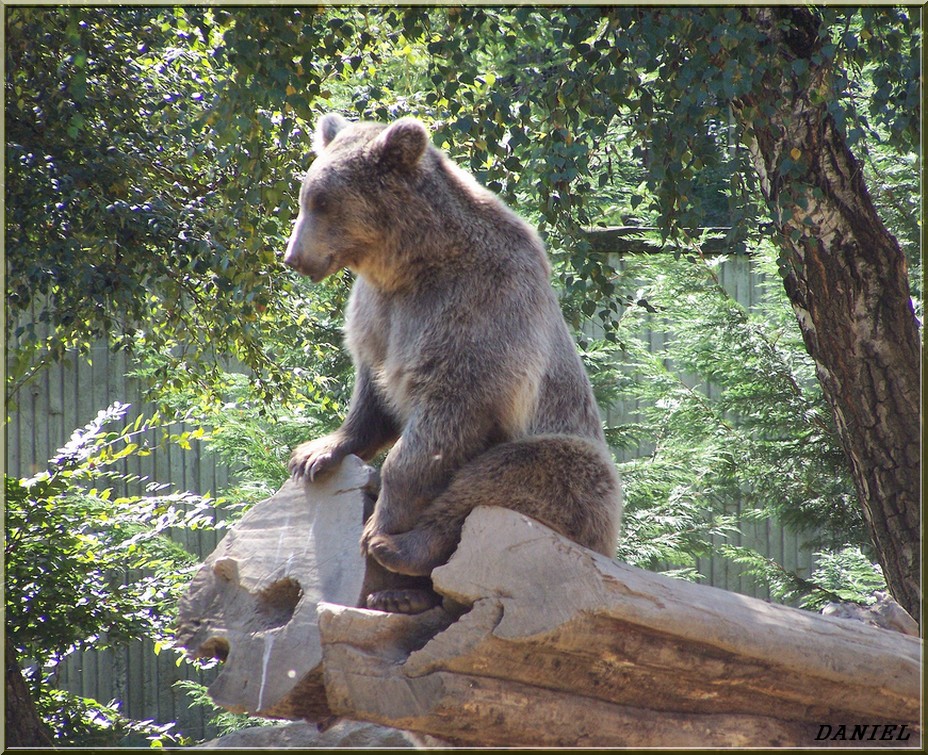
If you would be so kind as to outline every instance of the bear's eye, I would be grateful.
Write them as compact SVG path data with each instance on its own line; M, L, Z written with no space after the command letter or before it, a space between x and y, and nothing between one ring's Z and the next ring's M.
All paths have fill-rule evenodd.
M319 192L314 192L309 197L309 202L308 202L310 210L317 212L324 212L328 210L331 204L330 199L325 193Z

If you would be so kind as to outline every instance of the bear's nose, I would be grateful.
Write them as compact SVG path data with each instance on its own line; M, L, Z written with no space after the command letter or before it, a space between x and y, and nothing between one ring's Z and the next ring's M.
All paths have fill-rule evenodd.
M299 258L299 248L295 232L290 238L283 257L283 263L296 269Z

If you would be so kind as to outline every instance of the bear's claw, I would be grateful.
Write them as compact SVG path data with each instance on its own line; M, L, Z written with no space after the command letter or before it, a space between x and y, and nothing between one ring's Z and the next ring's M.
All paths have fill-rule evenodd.
M293 452L287 465L292 477L313 482L321 478L338 467L345 455L338 448L326 447L325 443L330 442L328 438L324 438L317 441L301 444Z

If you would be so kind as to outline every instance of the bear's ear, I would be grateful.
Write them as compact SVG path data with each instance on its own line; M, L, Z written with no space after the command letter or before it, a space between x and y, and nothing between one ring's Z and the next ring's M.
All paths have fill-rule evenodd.
M402 118L390 125L377 137L375 146L380 156L381 163L390 168L410 169L416 165L425 152L428 145L429 139L425 126L415 118Z
M317 155L331 142L340 131L349 125L348 121L340 115L336 113L328 113L321 118L317 125L313 142L314 150Z

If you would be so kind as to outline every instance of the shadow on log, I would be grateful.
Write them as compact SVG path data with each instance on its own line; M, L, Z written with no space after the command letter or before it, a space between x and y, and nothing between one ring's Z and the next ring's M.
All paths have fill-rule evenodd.
M351 459L334 478L322 484L285 488L250 512L205 563L181 609L178 639L192 653L206 655L224 641L229 649L224 671L210 692L219 704L267 716L321 721L334 714L440 737L454 744L494 746L709 747L920 746L921 640L901 634L772 604L710 587L676 580L617 563L577 545L531 519L502 508L477 508L468 518L460 546L448 564L433 571L433 583L446 605L412 617L355 608L365 569L356 544L361 528L365 466ZM256 626L254 616L268 585L289 579L300 585L301 595L289 621L276 626ZM281 622L294 594L288 587L270 612ZM280 496L292 498L303 518L284 518ZM220 567L230 559L238 564L236 583ZM245 551L262 565L244 572Z

